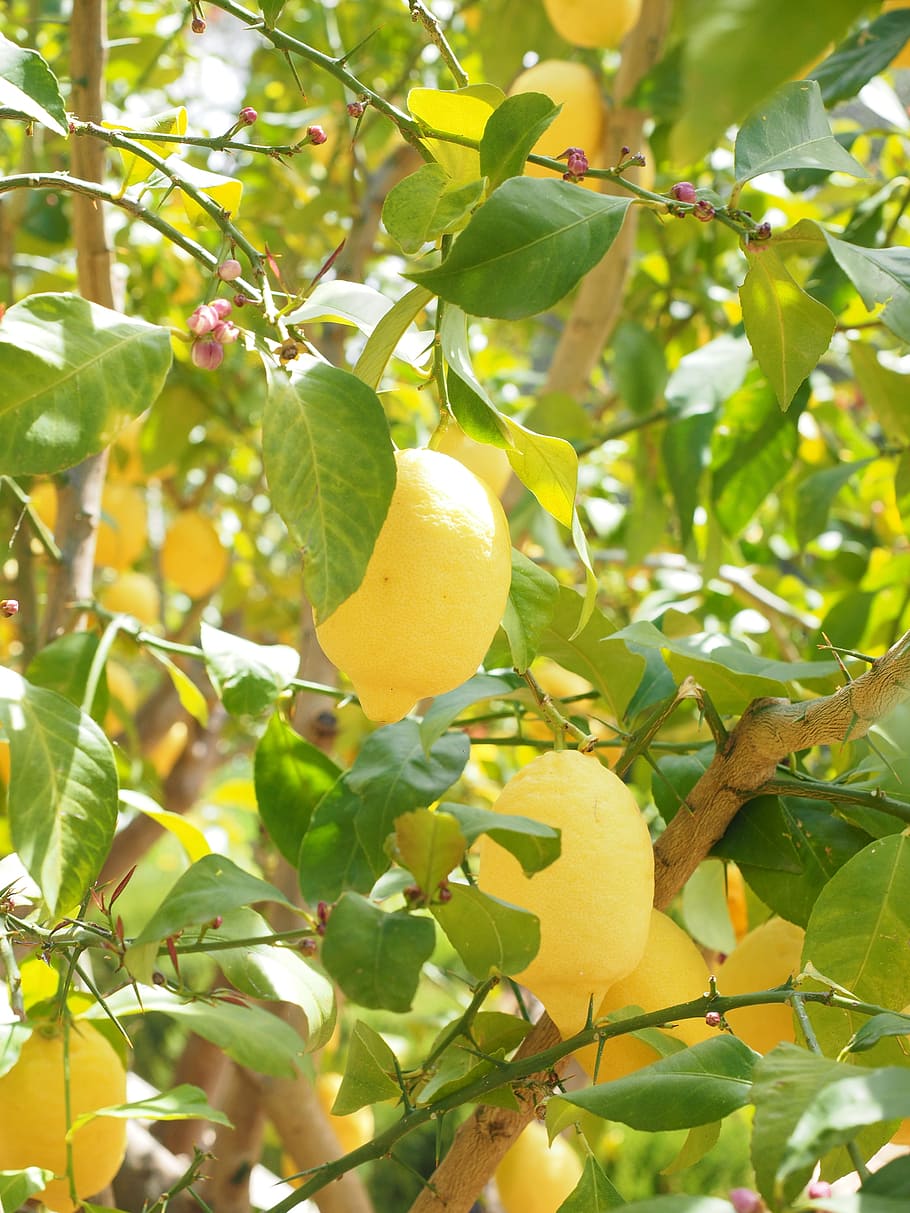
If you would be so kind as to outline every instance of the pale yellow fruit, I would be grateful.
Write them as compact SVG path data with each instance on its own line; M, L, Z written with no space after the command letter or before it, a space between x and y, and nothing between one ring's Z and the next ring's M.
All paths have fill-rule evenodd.
M97 534L95 560L96 564L122 570L129 568L145 551L147 544L146 506L144 496L140 489L126 483L107 483L104 488L102 496L101 515Z
M551 24L558 34L567 41L577 46L616 49L638 21L643 0L544 0L544 6Z
M139 705L139 692L135 682L128 670L117 662L108 660L105 669L109 693L112 700L116 701L122 715L118 715L118 710L111 703L105 717L105 730L110 734L120 733L123 727L123 717L133 717Z
M908 42L891 63L891 68L910 68L910 42ZM910 8L910 2L907 0L884 0L881 10L882 14L893 11Z
M739 868L733 863L728 863L725 870L726 892L726 904L737 942L743 939L748 932L748 906L744 879Z
M541 1123L531 1122L523 1131L505 1155L495 1172L496 1183L504 1213L555 1213L578 1184L583 1170L581 1162L565 1139L558 1135L549 1147L546 1128Z
M216 589L225 578L229 564L229 554L221 543L216 529L209 519L194 511L182 511L174 520L168 529L161 551L161 569L164 577L193 599L203 598Z
M420 699L453 690L476 672L494 636L505 608L511 581L511 548L508 525L500 503L488 486L455 459L432 450L414 449L396 453L397 484L361 586L315 632L327 657L351 679L366 717L381 723L401 719Z
M510 95L536 92L545 94L556 104L562 104L561 111L531 150L537 154L555 158L571 147L579 147L584 150L591 165L597 167L601 162L605 122L605 109L599 84L593 73L583 64L560 60L543 60L523 72L516 78L509 91ZM555 172L529 162L524 169L527 176L555 179ZM584 185L596 189L598 184L593 178L585 178Z
M485 443L480 443L471 438L454 423L450 423L443 432L436 443L435 449L459 461L489 486L497 497L501 497L511 478L512 472L508 457L504 449Z
M634 970L610 988L597 1009L595 1018L602 1019L624 1007L635 1006L647 1012L694 1000L707 992L710 976L703 956L687 933L671 919L656 909L652 909L649 935L644 954ZM625 1035L606 1041L597 1074L597 1082L606 1082L629 1074L657 1060L660 1054L648 1044L632 1035ZM717 1034L715 1029L708 1028L703 1018L682 1020L665 1032L690 1046ZM588 1073L593 1075L597 1054L597 1046L588 1046L577 1053L578 1060Z
M58 510L57 491L54 482L49 480L44 480L33 485L29 495L32 508L40 519L51 532L55 531Z
M0 1171L36 1166L49 1169L60 1175L66 1174L64 1048L62 1035L45 1036L36 1030L23 1046L18 1062L0 1079ZM113 1046L91 1025L81 1024L72 1026L69 1037L70 1107L72 1119L85 1112L126 1102L126 1078L124 1068ZM79 1128L73 1136L73 1170L77 1195L86 1199L106 1188L119 1170L126 1148L126 1120L100 1117ZM37 1197L58 1213L68 1213L75 1208L65 1177L51 1182Z
M155 770L160 779L164 779L170 773L186 747L189 737L189 728L186 722L181 720L173 723L164 734L150 749L147 756L149 762Z
M7 786L9 785L10 775L10 748L8 742L4 741L0 741L0 783Z
M803 929L781 918L772 918L749 932L719 968L716 975L720 995L735 995L761 991L779 986L800 972L804 933ZM766 1053L782 1042L796 1043L792 1011L786 1003L742 1008L727 1012L725 1016L734 1033L757 1052Z
M112 583L104 587L99 595L99 603L112 613L125 613L133 616L148 627L159 623L161 608L160 595L156 585L147 575L136 572L128 571L123 573Z
M561 854L555 862L528 878L512 855L483 834L479 844L479 886L484 892L533 912L540 921L541 942L537 957L516 977L541 1000L564 1037L582 1029L592 997L596 1007L609 988L632 971L643 956L648 936L654 889L652 847L647 827L629 788L593 756L574 750L544 753L527 764L508 783L493 807L496 813L526 816L561 830Z
M374 1117L371 1106L365 1106L350 1114L340 1115L332 1113L331 1109L344 1077L340 1073L329 1072L318 1075L315 1081L315 1089L320 1105L330 1120L331 1126L344 1153L350 1153L372 1139L375 1129Z

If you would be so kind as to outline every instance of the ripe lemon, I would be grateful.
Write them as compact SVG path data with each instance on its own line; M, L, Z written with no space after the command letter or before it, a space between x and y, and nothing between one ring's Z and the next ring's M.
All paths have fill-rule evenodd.
M591 70L582 64L561 60L543 60L521 73L513 83L509 91L510 95L536 92L545 94L556 104L562 104L562 110L531 150L537 154L556 157L571 147L580 147L585 151L592 166L601 163L605 124L605 109L598 81ZM554 172L528 162L524 174L534 177L554 178ZM586 177L584 185L596 189L597 181Z
M542 1124L533 1121L523 1131L505 1155L495 1172L496 1183L504 1213L555 1213L578 1184L583 1170L581 1162L564 1138L557 1136L549 1147L547 1131Z
M719 968L716 975L719 994L733 995L766 990L780 985L800 972L804 932L801 928L781 918L772 918L748 933ZM756 1051L766 1053L782 1042L796 1043L792 1011L787 1004L772 1004L738 1009L726 1014L726 1018L735 1034Z
M8 742L4 741L0 741L0 784L8 786L10 778L10 748Z
M168 528L161 551L161 569L164 577L193 599L206 597L220 585L228 570L229 554L222 545L215 527L209 519L194 511L182 511Z
M434 449L459 461L488 485L497 497L501 497L511 478L512 470L505 450L489 444L477 442L471 438L454 423L450 423L439 438Z
M102 496L101 513L96 542L96 564L122 570L129 568L143 553L147 544L146 508L144 496L140 489L128 484L108 483L104 488Z
M150 749L147 756L149 762L156 772L160 779L165 779L173 768L185 749L189 738L189 727L185 721L179 720L174 722L157 742Z
M735 863L727 863L725 872L726 890L726 904L737 943L743 939L748 932L748 904L744 879L740 870Z
M891 64L891 68L910 68L910 42L908 42L894 59ZM906 0L884 0L881 10L882 14L893 11L910 8L910 3Z
M117 708L112 701L105 716L104 727L109 734L115 734L122 731L123 719L134 715L139 705L139 691L131 674L124 666L114 661L108 661L105 670L111 700L116 702Z
M34 1032L24 1045L17 1063L0 1079L0 1171L40 1166L65 1176L67 1162L63 1036ZM114 1048L93 1026L82 1024L73 1026L69 1034L70 1099L71 1116L127 1101L125 1070ZM119 1170L126 1148L126 1121L102 1117L83 1125L73 1136L73 1166L76 1192L86 1199L107 1186ZM75 1208L66 1178L54 1180L37 1196L58 1213L68 1213Z
M99 595L99 603L112 613L125 613L133 616L146 626L153 626L159 622L161 610L160 595L156 585L147 575L126 570L114 582L104 587Z
M403 717L419 699L452 690L474 674L494 636L506 605L511 579L511 549L508 525L500 503L488 486L455 459L432 450L414 449L396 453L397 483L388 512L360 587L315 631L320 644L328 658L350 677L368 719L390 723Z
M329 1119L333 1130L344 1153L350 1153L372 1139L375 1128L373 1112L371 1106L365 1106L350 1114L340 1115L332 1113L331 1109L341 1085L343 1076L339 1073L327 1072L318 1075L315 1081L315 1089L320 1105Z
M652 909L649 935L644 954L634 970L610 988L596 1012L596 1017L600 1019L626 1006L636 1006L647 1012L696 999L708 990L709 974L704 958L688 934L671 919L656 909ZM604 1082L622 1077L658 1059L659 1053L648 1044L632 1035L625 1035L605 1042L597 1074L597 1082ZM701 1018L680 1021L666 1032L689 1046L715 1035L717 1030L709 1028ZM593 1074L597 1055L596 1045L579 1050L578 1060L588 1073Z
M654 889L652 848L648 830L632 794L622 781L592 756L569 750L545 753L531 761L509 781L493 807L496 813L525 816L561 829L561 854L553 864L527 878L515 857L484 835L479 842L479 887L487 893L533 912L540 920L541 943L536 958L516 977L539 998L564 1037L582 1029L591 997L596 1007L607 990L636 967L644 952L648 936Z
M618 47L626 35L638 21L643 0L610 0L596 4L589 0L544 0L544 6L551 25L562 38L576 46L612 49Z

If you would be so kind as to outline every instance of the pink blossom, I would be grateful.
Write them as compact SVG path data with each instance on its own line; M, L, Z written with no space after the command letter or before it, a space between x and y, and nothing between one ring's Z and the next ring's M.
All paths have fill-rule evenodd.
M191 359L196 368L208 370L216 370L222 363L224 356L224 347L216 341L210 340L194 341L191 352Z
M236 280L242 274L242 266L238 260L231 258L224 261L218 266L216 271L217 275L222 281L229 282Z

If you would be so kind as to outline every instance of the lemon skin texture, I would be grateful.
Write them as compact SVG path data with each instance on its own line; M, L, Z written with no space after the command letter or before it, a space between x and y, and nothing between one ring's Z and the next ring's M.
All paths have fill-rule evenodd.
M375 722L389 723L401 719L420 699L453 690L476 672L497 630L507 602L511 579L511 546L508 525L502 506L489 487L457 460L433 450L413 449L396 453L397 481L390 506L360 587L326 620L317 624L316 636L327 657L351 679L365 715Z
M600 161L605 129L605 110L600 87L594 74L583 64L561 60L543 60L520 74L509 89L509 96L532 92L543 93L563 108L532 149L533 153L556 158L570 147L580 147L585 151L592 166L597 167ZM555 171L527 162L525 176L556 179ZM583 185L596 190L599 186L595 179L585 178Z
M687 933L662 912L652 908L648 939L643 958L631 973L611 987L596 1010L596 1019L602 1019L623 1007L636 1006L647 1012L696 999L707 991L710 975L702 954ZM625 1076L659 1059L660 1054L648 1044L630 1034L606 1041L597 1072L597 1082L604 1082ZM712 1029L700 1018L680 1021L666 1033L691 1046L716 1034L716 1029ZM579 1063L593 1076L597 1055L596 1045L578 1051Z
M643 0L544 0L544 7L551 25L562 38L576 46L613 49L618 47L626 35L638 21Z
M745 994L779 986L800 972L804 932L801 928L781 918L772 918L749 932L719 968L716 975L718 990L721 995ZM792 1011L785 1003L738 1009L726 1013L725 1018L735 1034L757 1052L766 1053L782 1042L796 1043Z
M479 887L486 893L535 913L540 922L541 943L537 956L516 978L538 997L565 1038L583 1028L591 998L596 1008L609 988L632 971L643 956L649 932L654 889L653 852L648 830L629 788L594 756L564 749L535 758L509 781L492 809L497 813L526 816L561 830L561 853L557 860L528 879L513 856L484 835L479 844Z
M546 1127L536 1122L528 1125L505 1155L495 1173L497 1187L504 1213L555 1213L577 1185L582 1175L582 1164L565 1139L557 1136L548 1148Z
M221 543L213 523L207 518L193 511L182 511L168 528L161 551L161 568L163 576L194 600L208 596L221 584L228 570L229 555Z
M64 1058L63 1035L45 1036L36 1030L23 1046L18 1062L0 1080L0 1171L36 1166L66 1175ZM108 1041L90 1025L74 1025L69 1034L71 1118L87 1111L126 1102L126 1074L119 1057ZM73 1136L73 1162L76 1192L85 1199L104 1189L117 1174L126 1150L126 1121L100 1117L81 1127ZM53 1180L37 1197L57 1213L70 1213L75 1208L66 1178Z

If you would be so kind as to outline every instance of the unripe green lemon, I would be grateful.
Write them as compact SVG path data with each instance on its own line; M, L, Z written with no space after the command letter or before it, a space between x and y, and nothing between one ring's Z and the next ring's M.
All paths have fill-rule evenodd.
M500 503L488 486L457 460L433 450L413 449L396 452L397 481L392 500L360 587L326 620L317 624L316 635L326 656L351 679L365 714L374 721L393 722L403 717L420 699L450 691L475 674L497 630L507 602L511 579L511 546L508 525Z
M572 0L544 0L544 6L553 28L567 41L577 46L611 49L618 47L626 35L638 21L643 0Z
M734 995L760 991L779 986L800 972L804 933L801 928L781 918L772 918L748 933L719 968L716 977L720 995ZM725 1017L734 1033L757 1052L766 1053L782 1042L795 1043L793 1015L789 1005L781 1003L748 1007L726 1012Z
M696 999L707 991L710 975L702 954L687 933L665 914L652 908L648 941L642 958L633 971L610 988L596 1012L596 1018L601 1019L626 1006L636 1006L647 1012ZM605 1082L622 1077L657 1060L660 1054L648 1044L632 1035L624 1035L605 1042L597 1073L597 1082ZM703 1018L682 1020L666 1032L688 1045L693 1045L716 1034L716 1029L708 1028ZM588 1073L593 1075L598 1049L593 1045L578 1051L578 1060Z
M561 854L555 862L528 878L512 855L485 835L480 840L479 886L484 892L533 912L540 921L541 942L537 957L516 977L538 997L565 1038L583 1028L590 1000L597 1006L608 989L631 972L640 961L647 942L654 891L653 852L647 827L629 788L594 756L569 749L536 757L509 781L493 807L496 813L526 816L561 830Z
M505 1155L495 1173L497 1187L504 1213L555 1213L578 1184L583 1170L581 1162L565 1139L557 1136L549 1147L545 1126L533 1121L523 1131Z

